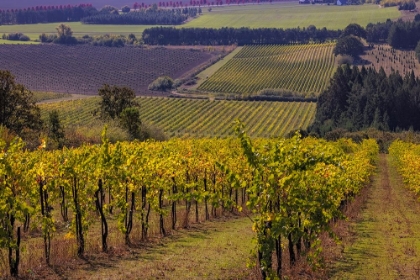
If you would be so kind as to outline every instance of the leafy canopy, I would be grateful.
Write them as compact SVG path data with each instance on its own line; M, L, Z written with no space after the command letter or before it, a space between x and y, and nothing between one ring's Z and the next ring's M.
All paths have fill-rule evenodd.
M357 38L353 36L344 36L346 37L339 38L333 51L335 56L340 55L349 55L353 57L356 57L363 53L364 49L364 46L362 42Z
M99 89L98 93L101 98L101 102L99 103L100 109L99 107L100 118L105 120L110 118L114 120L114 119L119 118L124 109L131 107L138 107L139 105L135 100L136 95L133 90L127 87L110 86L105 83L102 88Z
M24 129L36 130L40 130L42 126L42 122L39 108L35 103L32 92L27 89L22 85L16 83L13 75L8 71L4 71L0 70L0 124L6 127L17 134L21 134Z

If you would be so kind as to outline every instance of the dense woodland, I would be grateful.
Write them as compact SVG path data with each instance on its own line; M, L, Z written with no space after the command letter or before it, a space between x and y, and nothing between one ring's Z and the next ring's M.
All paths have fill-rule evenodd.
M413 72L403 77L397 72L393 72L388 77L382 68L378 71L371 68L362 68L346 66L338 67L329 87L319 97L315 121L309 130L323 136L327 132L339 128L345 129L349 131L356 131L371 127L386 131L390 130L393 131L413 129L420 130L420 124L418 121L420 118L420 79L415 77Z
M144 30L143 35L143 40L145 44L156 45L227 45L236 44L241 45L264 44L279 44L302 43L307 43L311 41L322 42L338 38L341 34L341 30L327 30L326 28L318 29L314 26L306 28L294 28L290 29L274 28L261 28L253 29L244 27L240 28L229 28L227 27L219 29L209 28L185 28L179 29L172 27L155 27Z
M420 39L420 17L418 14L413 22L406 22L401 20L395 21L388 20L384 23L368 24L366 28L367 34L366 40L370 43L387 43L395 48L414 49Z
M67 5L53 6L38 6L30 8L5 10L0 10L0 24L32 24L43 23L66 22L78 22L94 24L180 24L190 17L194 17L201 12L201 8L191 8L176 6L178 8L168 9L160 9L157 4L148 7L143 5L132 11L126 6L121 14L116 7L106 6L99 11L90 4L81 4L76 6Z

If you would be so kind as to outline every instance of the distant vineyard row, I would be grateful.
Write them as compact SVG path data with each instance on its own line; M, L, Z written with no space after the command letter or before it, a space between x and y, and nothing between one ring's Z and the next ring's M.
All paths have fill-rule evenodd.
M233 58L228 62L198 88L200 90L231 93L255 93L260 90L269 88L278 89L286 89L298 92L311 94L312 93L317 94L326 88L334 71L334 57L332 51L335 44L327 44L287 45L253 46L246 46Z
M313 120L317 104L306 102L257 102L235 101L219 101L163 98L140 98L141 119L146 122L157 126L164 130L168 136L185 138L200 137L225 137L234 135L232 120L239 119L247 126L250 137L277 137L286 135L290 131L307 127ZM61 119L65 126L87 126L95 120L92 112L99 102L98 98L85 99L52 103L41 105L43 117L47 118L47 113L53 110L59 110Z
M64 93L97 94L98 89L104 84L127 86L131 88L138 94L152 94L147 89L148 85L159 76L167 75L173 78L178 78L195 67L211 59L211 54L199 51L180 49L153 48L149 49L141 48L110 48L89 46L85 45L77 46L41 45L0 45L0 69L11 71L17 82L24 85L31 90Z

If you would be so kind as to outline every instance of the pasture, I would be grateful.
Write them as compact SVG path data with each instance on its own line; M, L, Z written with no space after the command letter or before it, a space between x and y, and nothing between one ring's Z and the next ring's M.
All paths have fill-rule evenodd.
M396 7L390 8L381 8L376 5L367 4L363 5L342 6L312 5L300 5L295 2L290 2L267 4L241 6L213 7L210 13L207 9L203 9L203 15L181 27L196 27L209 28L232 27L238 28L242 27L259 28L265 27L274 28L284 28L307 27L310 25L314 25L318 28L326 27L328 29L344 29L349 23L357 23L364 27L369 23L383 22L387 19L395 19L399 17L400 13Z
M303 93L316 95L326 88L335 69L333 50L334 44L330 43L326 44L290 45L252 46L246 46L223 66L199 86L198 90L215 92L238 93L242 94L245 93L254 94L263 89L285 89Z
M99 88L104 84L127 86L131 88L138 94L161 94L148 91L147 86L159 76L167 75L175 79L187 74L196 67L209 62L218 52L184 49L154 48L116 48L96 47L88 45L64 46L51 44L53 45L0 45L0 69L10 71L16 77L16 81L34 91L40 91L66 93L96 94Z
M39 44L39 42L29 41L18 41L8 40L0 39L0 45L28 45Z
M87 1L79 0L21 0L17 1L0 1L0 9L14 9L25 8L42 5L45 6L54 5L52 6L67 5L75 5L83 3L90 3L95 7L99 9L107 5L116 6L114 7L120 8L125 5L132 6L135 1L125 0L91 0ZM150 0L145 0L144 3L153 3L156 1Z
M203 14L195 19L185 24L176 26L179 28L184 28L202 27L209 28L232 27L238 28L242 27L259 28L284 28L307 27L314 24L317 28L325 27L329 29L343 29L350 23L357 23L364 26L371 22L382 22L389 18L394 19L398 18L401 14L396 7L388 8L381 8L376 5L364 4L366 5L342 6L312 5L300 5L295 2L281 2L279 3L254 5L213 7L211 13L203 6ZM122 34L125 35L132 33L139 37L146 28L152 27L152 25L86 25L79 22L72 22L67 24L72 28L75 36L80 37L84 35ZM0 26L0 34L16 32L21 32L27 35L33 40L43 33L49 34L56 33L56 28L59 23L50 23L48 24L18 25Z
M80 22L71 22L66 24L73 30L73 35L77 37L81 37L86 34L94 36L94 35L115 34L121 34L126 36L132 33L136 35L136 37L141 37L143 30L153 26L139 25L99 25L83 24ZM45 23L47 24L15 25L6 25L0 26L0 34L4 34L21 32L28 36L33 40L38 39L42 33L51 34L57 34L56 28L60 23Z
M160 127L169 137L192 138L215 137L223 137L234 136L233 121L238 118L245 124L249 135L253 137L281 137L292 131L300 128L305 129L313 120L317 104L308 102L268 102L234 101L213 101L207 100L142 97L139 100L141 117L142 121ZM92 116L92 111L98 106L99 98L93 97L85 99L40 104L43 117L47 118L49 112L57 109L60 113L60 118L65 127L89 127L90 130L100 134L103 124L96 121L96 117Z

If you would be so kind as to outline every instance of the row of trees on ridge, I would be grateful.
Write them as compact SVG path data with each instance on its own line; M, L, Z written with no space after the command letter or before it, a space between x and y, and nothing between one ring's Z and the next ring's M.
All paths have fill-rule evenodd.
M156 45L227 45L236 44L240 45L263 44L287 44L294 43L323 42L330 40L336 39L343 33L339 30L327 30L326 28L318 29L314 26L310 26L307 28L293 28L289 29L275 28L261 28L253 29L245 27L239 28L234 28L226 27L218 29L212 28L185 28L163 27L154 27L144 30L143 35L143 40L145 44Z

